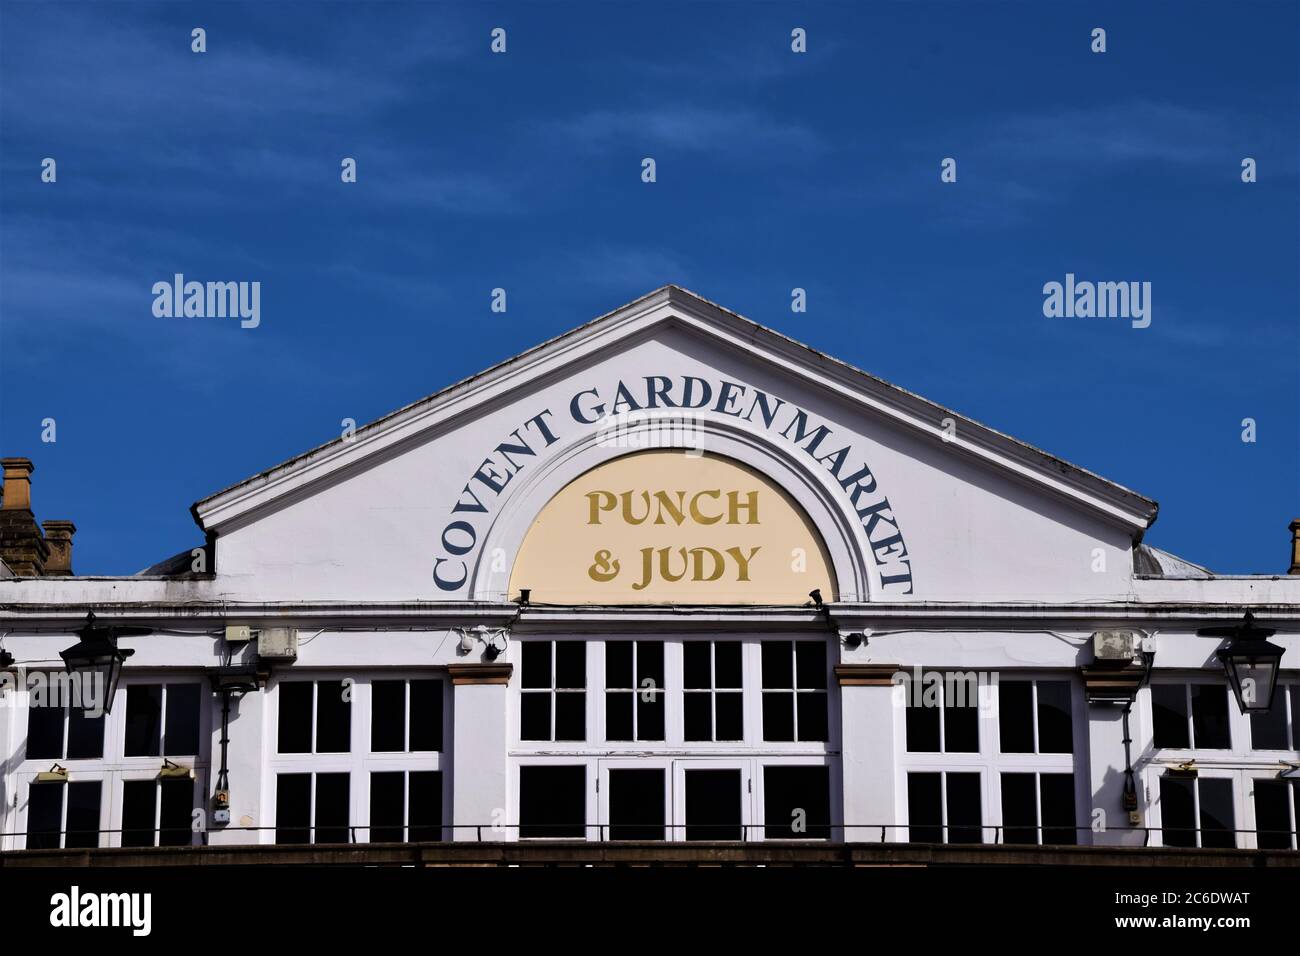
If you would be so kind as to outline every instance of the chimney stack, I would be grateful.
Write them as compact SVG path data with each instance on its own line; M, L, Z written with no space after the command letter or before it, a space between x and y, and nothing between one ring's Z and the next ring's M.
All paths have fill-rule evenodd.
M1289 526L1292 536L1292 548L1291 565L1287 574L1294 575L1300 575L1300 519L1296 519L1291 522Z
M3 468L3 500L2 511L18 510L31 511L31 474L35 468L29 459L18 457L0 458L0 464Z
M31 510L31 474L34 469L30 459L18 457L0 458L0 465L3 469L3 498L0 507L0 557L17 577L34 577L43 575L49 548Z
M77 528L73 522L65 520L47 520L42 523L46 542L49 548L49 555L44 568L44 576L73 576L71 561L72 540Z

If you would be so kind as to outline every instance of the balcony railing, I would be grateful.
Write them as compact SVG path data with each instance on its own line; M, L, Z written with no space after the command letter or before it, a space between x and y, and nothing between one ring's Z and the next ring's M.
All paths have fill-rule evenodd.
M228 826L210 830L144 830L131 828L0 833L3 841L24 840L24 846L8 849L105 849L105 837L125 834L152 841L138 848L152 848L158 834L192 834L188 841L161 843L165 846L208 846L211 832L251 834L248 844L268 845L258 835L268 833L277 835L270 845L388 845L438 843L444 840L364 840L371 830L401 829L450 834L451 842L471 838L478 843L568 841L606 843L818 844L823 843L941 846L1065 847L1115 844L1106 837L1116 834L1142 834L1142 847L1152 847L1153 834L1159 837L1164 848L1289 850L1297 853L1298 831L1221 828L1126 827L1097 831L1088 826L1058 826L1040 827L973 824L813 824L808 834L792 837L785 826L765 824L667 824L658 822L649 824L503 824L499 823L427 825L369 824L331 824L311 826ZM948 831L946 840L909 840L911 830ZM613 831L655 831L663 832L663 838L620 837ZM1036 833L1038 841L1005 840L1007 830ZM1045 836L1072 830L1073 841L1045 840ZM312 839L322 833L345 836L341 841ZM1254 847L1243 847L1244 835L1254 836ZM33 840L46 845L34 847Z

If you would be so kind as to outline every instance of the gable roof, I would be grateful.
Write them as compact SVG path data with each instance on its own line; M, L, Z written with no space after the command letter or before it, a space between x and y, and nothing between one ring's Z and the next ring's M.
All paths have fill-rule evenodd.
M752 321L677 285L665 285L623 306L357 429L349 441L337 438L198 501L190 508L196 522L206 533L250 517L289 495L301 494L376 455L421 440L432 429L443 427L507 384L512 389L658 327L679 325L739 348L841 396L869 413L945 444L954 453L970 455L1001 471L1071 501L1132 532L1136 541L1155 520L1158 503L1120 485L977 422ZM946 435L941 422L949 417L959 424L955 434Z

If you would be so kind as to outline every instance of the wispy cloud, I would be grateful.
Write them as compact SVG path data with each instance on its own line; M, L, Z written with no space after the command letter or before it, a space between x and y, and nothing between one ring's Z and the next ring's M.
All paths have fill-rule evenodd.
M982 144L976 147L975 153L1021 163L1050 163L1075 169L1094 169L1099 166L1146 162L1182 165L1200 164L1247 146L1249 139L1233 128L1237 125L1231 118L1208 110L1146 100L1132 100L1127 102L1063 108L1047 113L1008 116L989 125Z
M748 108L731 109L674 104L624 110L597 109L560 121L556 126L563 135L588 150L606 150L624 143L701 152L744 153L748 161L773 160L822 152L825 147L822 137L809 126Z

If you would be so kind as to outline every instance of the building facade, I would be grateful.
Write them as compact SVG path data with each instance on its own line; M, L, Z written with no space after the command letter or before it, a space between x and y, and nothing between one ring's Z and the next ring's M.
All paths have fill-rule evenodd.
M30 463L6 458L1 544L0 844L6 851L54 847L457 841L803 841L1132 845L1295 849L1300 746L1300 555L1279 536L1278 574L1220 576L1142 543L1156 502L834 360L671 286L193 505L203 544L130 578L72 575L72 522L35 523ZM1225 639L1197 631L1238 624L1247 610L1285 652L1271 710L1246 716L1216 656ZM79 636L109 635L127 656L107 709L95 684L71 681L60 658Z

